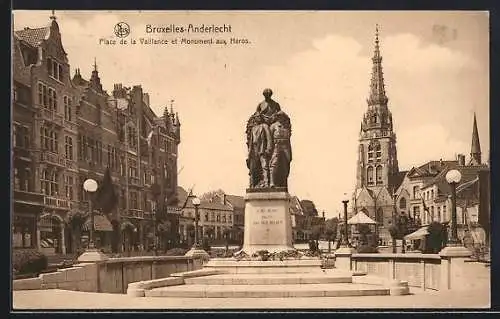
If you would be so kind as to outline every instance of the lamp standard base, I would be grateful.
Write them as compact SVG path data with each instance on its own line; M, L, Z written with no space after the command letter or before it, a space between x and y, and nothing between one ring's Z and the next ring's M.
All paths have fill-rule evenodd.
M103 261L108 259L110 258L99 250L94 248L88 248L83 254L78 257L78 261L81 262L90 262Z
M210 258L208 253L204 250L203 249L198 247L195 244L185 255L185 256L199 258L204 258L202 259L207 260Z

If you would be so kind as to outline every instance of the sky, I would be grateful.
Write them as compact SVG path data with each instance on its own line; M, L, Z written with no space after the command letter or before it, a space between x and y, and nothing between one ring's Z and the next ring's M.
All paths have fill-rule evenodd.
M212 12L192 11L55 11L72 72L79 67L83 77L90 78L95 57L103 87L111 94L114 82L127 86L140 85L150 96L151 107L159 116L172 99L181 121L181 143L179 147L179 185L188 188L193 186L196 194L222 188L228 194L244 195L248 184L248 173L245 163L246 155L245 124L263 98L262 91L268 87L274 91L273 97L291 118L293 158L289 180L289 192L301 199L312 199L320 212L325 211L327 217L337 216L345 193L351 194L355 187L357 151L360 123L367 106L374 43L375 25L379 23L382 60L387 95L397 137L397 147L400 170L406 170L430 160L452 160L460 153L469 158L474 111L477 117L483 160L489 159L489 17L487 12L321 11L252 11ZM176 39L246 39L250 43L231 45L187 45L183 44L133 45L104 45L100 39L117 39L113 31L118 22L129 23L131 32L127 39L151 38L169 40ZM148 26L224 25L231 25L231 33L208 34L146 33ZM13 11L14 30L49 24L50 11Z

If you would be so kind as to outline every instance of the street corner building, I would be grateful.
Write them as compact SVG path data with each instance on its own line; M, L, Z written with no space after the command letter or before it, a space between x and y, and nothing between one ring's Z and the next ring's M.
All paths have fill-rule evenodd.
M92 74L82 75L77 67L70 71L70 61L61 42L62 35L55 16L51 16L47 26L36 28L28 27L13 32L13 97L12 101L13 123L12 152L13 160L13 248L35 248L47 254L76 253L79 248L85 247L90 223L88 211L89 194L84 191L83 182L89 178L95 179L103 191L112 194L103 197L116 202L96 206L94 223L98 248L115 251L152 246L154 225L173 218L171 225L178 225L179 213L177 195L177 164L178 146L181 141L180 120L172 105L166 106L162 115L158 116L152 110L148 95L139 84L130 88L117 83L110 94L103 88L95 58ZM111 177L111 182L103 183L106 170Z
M389 229L400 216L405 216L409 222L409 228L417 234L418 228L425 228L432 222L448 224L451 218L451 188L445 178L447 172L453 169L459 170L463 177L457 188L458 232L461 241L468 232L474 239L474 244L489 245L490 231L490 172L489 163L483 163L476 118L474 114L470 159L467 163L464 154L458 154L454 160L433 160L404 171L400 170L398 164L396 137L393 118L388 105L389 99L386 95L378 28L377 26L369 95L367 101L368 107L361 121L359 139L356 184L352 197L352 211L350 217L361 212L375 221L375 234L381 245L388 245L392 240ZM422 239L428 233L423 230L415 239Z

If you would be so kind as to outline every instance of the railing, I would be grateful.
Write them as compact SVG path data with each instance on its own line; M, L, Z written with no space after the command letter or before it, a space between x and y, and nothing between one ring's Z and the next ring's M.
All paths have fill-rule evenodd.
M77 165L75 161L73 160L67 159L66 158L65 163L66 168L75 170L77 169Z
M31 202L36 204L40 204L40 205L44 203L44 195L39 193L29 192L24 191L14 190L14 201L18 201Z
M128 210L130 211L125 214L123 214L127 217L135 218L144 219L144 211L143 211L139 209L130 209Z
M439 290L441 270L441 257L436 254L417 254L410 253L406 254L352 254L353 270L365 272L370 275L374 275L388 279L394 279L407 281L409 286L427 289Z
M44 199L44 205L53 207L58 208L63 208L67 209L72 208L73 205L72 205L71 201L67 200L68 199L63 199L50 196L45 196Z
M47 120L59 125L60 126L64 126L63 123L63 116L52 110L42 107L41 106L38 113L39 117L45 120Z
M73 131L77 131L77 124L73 122L65 120L62 122L64 123L64 127L69 130Z
M40 161L56 165L65 167L66 166L66 162L65 157L61 154L54 153L49 151L43 151L41 152L40 153Z

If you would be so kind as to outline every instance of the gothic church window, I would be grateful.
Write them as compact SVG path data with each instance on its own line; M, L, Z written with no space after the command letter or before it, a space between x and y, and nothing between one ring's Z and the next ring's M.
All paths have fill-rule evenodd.
M377 184L381 184L383 183L382 176L382 169L383 171L382 165L381 167L380 165L376 167L376 182Z
M373 185L374 183L373 176L374 170L372 166L369 166L367 169L368 185Z
M407 204L406 202L406 198L402 197L400 200L400 209L406 209Z
M381 146L382 145L378 144L376 146L376 158L379 159L381 158Z

